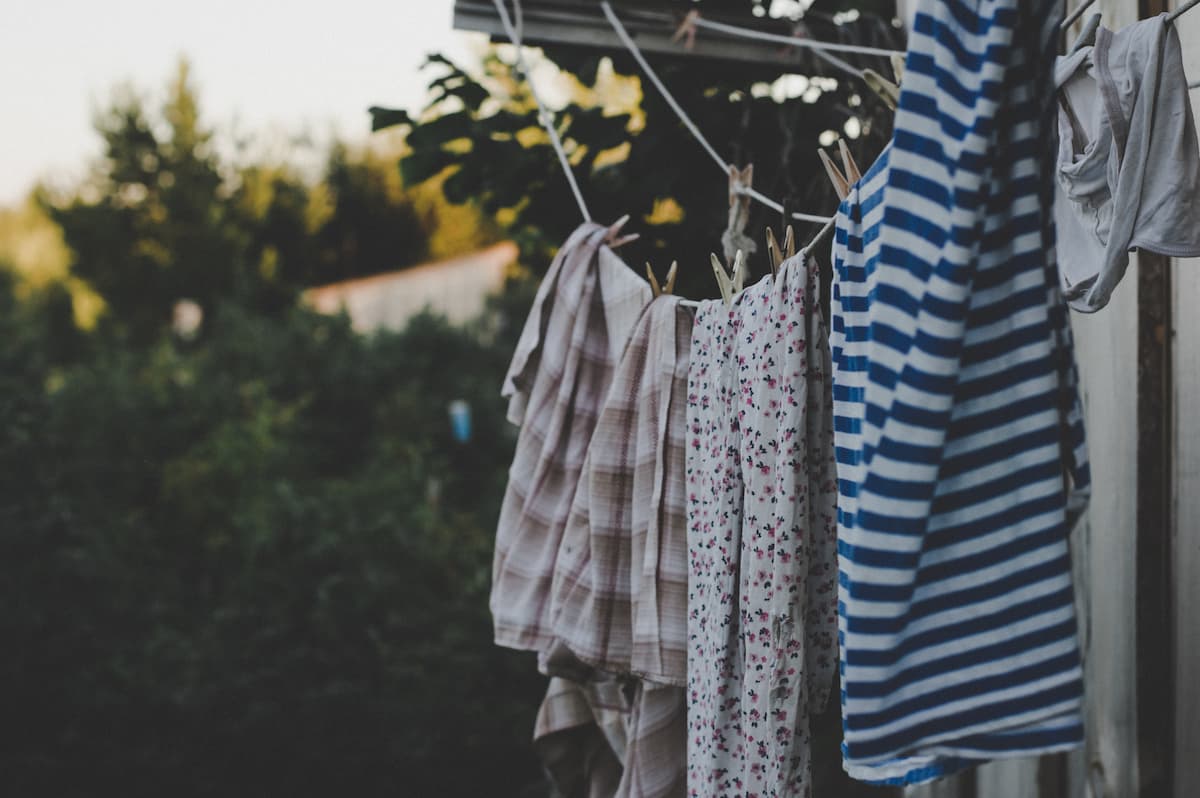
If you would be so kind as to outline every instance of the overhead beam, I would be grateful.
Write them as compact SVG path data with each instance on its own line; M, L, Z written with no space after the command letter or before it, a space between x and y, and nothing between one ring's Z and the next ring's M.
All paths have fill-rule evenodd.
M729 61L775 67L780 73L827 74L830 68L805 49L735 37L709 30L699 30L691 49L671 39L682 19L682 14L645 4L637 6L619 6L615 9L628 32L643 52L673 55L682 58ZM565 45L611 51L625 50L595 0L523 0L523 39L525 44L537 46ZM508 41L492 0L455 0L453 27L460 30L486 33L496 41ZM705 18L775 34L790 35L792 31L789 21L776 19L749 20L744 16L705 12Z

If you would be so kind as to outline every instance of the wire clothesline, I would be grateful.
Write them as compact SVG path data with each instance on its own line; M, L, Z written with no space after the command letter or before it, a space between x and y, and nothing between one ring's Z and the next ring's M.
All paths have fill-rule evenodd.
M553 115L541 100L530 78L530 72L523 55L521 3L514 0L515 26L503 0L493 0L505 31L516 52L515 66L525 79L529 91L538 109L538 120L547 132L583 218L592 221L566 152L553 121ZM729 34L807 48L843 69L862 78L863 71L822 52L826 50L881 56L903 55L900 51L819 41L763 32L704 19L696 15L692 21L694 25ZM599 4L617 36L684 126L726 175L733 166L722 158L679 104L649 64L607 1ZM799 221L824 224L814 241L829 231L834 220L830 217L791 211L790 217ZM776 212L785 213L783 205L751 187L745 186L737 190ZM1059 26L1064 30L1074 23L1096 0L1084 0ZM1169 23L1199 4L1200 0L1189 0L1166 17ZM1189 88L1200 87L1198 81L1189 84Z
M1084 12L1094 4L1097 0L1083 0L1063 21L1060 26L1060 30L1065 30L1081 17ZM1189 0L1167 15L1166 22L1172 22L1186 12L1200 4L1200 0Z
M1200 0L1189 0L1169 14L1168 13L1167 20L1168 22L1172 22L1186 12L1200 4Z
M694 26L748 39L766 41L811 50L812 54L850 75L865 80L866 76L863 69L855 66L829 53L834 51L886 57L903 56L905 52L880 48L821 41L817 39L789 36L751 29L706 19L697 12L692 12L685 23Z
M1081 17L1084 12L1094 4L1097 0L1084 0L1063 20L1059 27L1060 31L1065 31Z
M774 33L736 26L731 24L715 21L697 15L692 22L697 26L739 37L784 44L794 47L811 49L821 51L842 52L887 57L894 55L905 55L904 51L849 44L838 43Z
M615 33L649 79L682 123L724 173L728 174L732 165L723 159L675 99L651 67L618 18L608 2L602 2L601 7ZM784 212L783 206L776 201L751 188L741 188L742 192L764 205L780 213ZM791 217L800 221L828 224L832 221L831 217L792 212Z
M707 19L694 12L688 23L694 26L748 39L778 43L793 47L811 50L813 54L845 72L860 79L864 78L864 70L828 53L841 52L887 57L904 55L903 51L864 46L821 41L816 39L783 35L742 27Z
M532 82L531 75L523 56L522 34L521 29L523 25L521 6L519 0L514 3L514 13L517 18L517 23L515 27L502 0L493 0L507 35L515 49L515 66L524 78L526 86L538 109L538 120L548 134L580 211L585 221L591 222L592 218L586 204L560 137L554 124L553 117L538 95Z

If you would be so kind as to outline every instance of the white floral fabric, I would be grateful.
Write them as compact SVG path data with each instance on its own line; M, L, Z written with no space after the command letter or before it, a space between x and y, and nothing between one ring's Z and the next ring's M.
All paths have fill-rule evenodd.
M827 701L836 660L836 471L833 443L830 353L818 306L818 278L815 264L795 259L782 265L778 276L749 287L729 309L719 302L703 303L697 313L689 375L688 522L691 577L689 582L688 781L691 796L809 796L811 783L809 716Z

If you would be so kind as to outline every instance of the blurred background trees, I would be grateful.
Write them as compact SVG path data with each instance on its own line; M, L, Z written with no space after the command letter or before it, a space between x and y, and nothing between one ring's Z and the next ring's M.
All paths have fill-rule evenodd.
M40 189L24 207L0 211L0 623L8 653L0 659L0 781L7 794L26 796L446 795L531 796L545 794L529 739L543 685L531 657L493 647L487 602L492 539L513 442L497 393L538 274L580 219L506 48L492 48L477 66L430 58L431 104L421 114L377 111L376 127L400 125L396 147L333 145L315 175L283 158L234 157L217 146L184 63L159 106L125 90L96 119L104 155L86 179L66 189ZM623 56L550 47L538 75L556 75L561 128L594 216L604 222L629 212L642 239L622 253L630 263L681 261L681 292L696 298L716 293L706 264L726 221L726 185L714 166ZM756 186L802 211L830 213L836 201L817 165L814 148L845 134L864 169L890 132L879 101L841 79L783 76L766 67L654 59L664 78L718 149L736 163L754 162ZM523 266L478 322L461 328L424 314L401 332L358 336L345 316L319 316L297 301L303 289L476 249L505 236L521 244ZM860 17L817 3L804 19L826 35L895 46L890 8ZM474 438L465 446L451 436L446 406L465 399L474 411ZM172 329L180 300L198 305L202 321L195 332ZM779 215L758 208L749 231L758 241ZM752 17L758 3L726 3Z

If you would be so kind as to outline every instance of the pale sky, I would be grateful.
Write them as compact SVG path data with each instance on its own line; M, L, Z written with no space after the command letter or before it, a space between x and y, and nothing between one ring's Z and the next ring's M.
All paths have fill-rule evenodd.
M241 134L266 131L295 134L307 131L320 139L334 132L350 140L364 139L369 131L368 107L374 104L418 110L422 105L429 76L417 72L427 53L437 51L467 61L480 36L452 30L452 0L335 0L208 0L183 4L175 0L3 0L0 23L0 205L21 199L38 178L71 181L100 150L91 125L94 110L105 105L117 84L129 83L159 99L180 55L190 59L204 117L210 125L235 129Z

